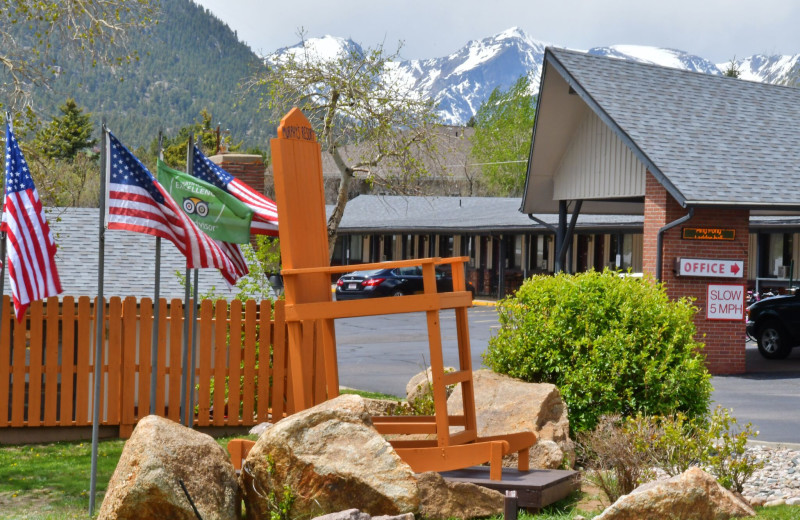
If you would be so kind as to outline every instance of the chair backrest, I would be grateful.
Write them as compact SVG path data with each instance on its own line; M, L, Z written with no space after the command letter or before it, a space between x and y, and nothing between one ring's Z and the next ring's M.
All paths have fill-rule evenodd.
M301 111L295 107L282 119L278 128L278 137L271 140L276 201L280 209L279 228L283 269L291 269L329 266L329 254L321 157L321 149L310 123ZM321 273L317 276L284 279L284 289L287 299L297 303L331 301L330 279L328 274Z

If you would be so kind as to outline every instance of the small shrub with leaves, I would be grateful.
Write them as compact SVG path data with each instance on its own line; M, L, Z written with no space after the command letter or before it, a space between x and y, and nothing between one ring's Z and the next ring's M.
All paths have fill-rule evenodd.
M493 371L527 381L552 383L558 387L569 409L570 426L573 433L592 430L601 415L633 416L640 412L649 415L670 415L680 411L688 417L700 416L708 410L711 391L710 376L701 353L703 345L694 340L695 330L693 319L696 309L689 299L670 300L662 286L654 281L619 276L618 272L607 270L601 272L591 271L574 275L536 276L529 278L514 295L497 303L501 329L490 341L483 360Z
M723 487L741 493L745 483L764 464L746 451L747 440L757 436L750 423L741 428L728 409L717 407L713 412L690 420L683 413L672 416L646 416L638 413L635 417L603 416L594 430L579 435L578 450L587 468L587 478L598 486L611 502L652 477L654 468L662 469L669 477L681 474L692 466L698 466L712 474Z
M746 452L746 445L749 438L758 436L758 432L753 430L751 422L739 427L736 417L730 416L730 411L718 406L705 423L704 428L700 429L707 437L702 455L701 464L706 469L726 488L741 493L745 482L752 477L755 472L763 466L763 461L758 461L755 456Z

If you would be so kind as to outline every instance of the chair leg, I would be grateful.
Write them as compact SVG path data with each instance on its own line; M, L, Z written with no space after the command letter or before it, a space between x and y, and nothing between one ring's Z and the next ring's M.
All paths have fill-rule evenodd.
M491 442L490 463L490 480L502 480L502 468L503 446L503 442Z
M530 456L529 447L519 451L518 454L518 470L522 472L527 472L530 468Z

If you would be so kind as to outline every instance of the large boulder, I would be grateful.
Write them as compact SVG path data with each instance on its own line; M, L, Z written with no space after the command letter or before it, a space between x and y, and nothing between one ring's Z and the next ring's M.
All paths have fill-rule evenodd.
M692 467L682 474L663 481L656 481L642 485L628 495L623 495L594 520L636 520L652 518L669 518L679 520L724 520L734 517L755 516L753 509L741 499L721 486L711 475L696 467Z
M373 516L415 513L420 505L417 484L411 468L403 462L388 442L374 429L364 399L356 395L344 395L285 418L264 432L250 451L240 478L248 519L270 519L270 509L280 502L287 506L291 517L308 518L354 508ZM284 491L291 495L291 500L284 499Z
M111 480L99 513L99 519L135 519L140 520L159 519L196 520L196 516L178 481L182 481L203 519L235 520L239 518L240 498L236 475L227 453L212 437L153 414L140 420L126 444Z
M574 444L569 436L569 424L566 405L562 399L559 390L554 385L545 383L529 383L487 370L478 370L473 373L474 390L478 431L478 436L490 436L525 431L530 431L536 434L538 441L530 450L531 468L557 469L566 462L570 467L575 457ZM461 385L458 385L448 399L448 413L457 415L463 413ZM513 466L515 462L516 455L506 458L504 465Z
M504 505L504 495L498 491L463 482L448 482L439 473L431 472L426 472L417 475L420 497L420 513L423 518L434 520L481 518L503 514Z

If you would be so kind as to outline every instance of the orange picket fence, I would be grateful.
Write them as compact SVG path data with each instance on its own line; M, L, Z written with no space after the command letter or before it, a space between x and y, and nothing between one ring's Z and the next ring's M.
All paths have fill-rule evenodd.
M95 303L88 297L51 299L33 303L21 322L15 320L9 296L5 296L0 324L0 433L3 428L70 427L91 425L95 367L94 362L96 326ZM283 302L227 301L204 300L198 307L194 395L194 426L246 426L281 417L294 411L291 386L288 382L289 367ZM136 422L150 412L151 369L156 371L155 413L176 421L181 419L182 354L184 330L184 312L182 300L160 301L157 363L151 364L153 305L151 299L119 298L108 299L105 309L100 420L103 426L119 426L120 437L129 436ZM310 387L318 386L324 376L320 370L311 372Z

